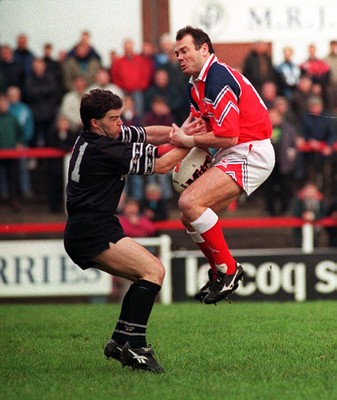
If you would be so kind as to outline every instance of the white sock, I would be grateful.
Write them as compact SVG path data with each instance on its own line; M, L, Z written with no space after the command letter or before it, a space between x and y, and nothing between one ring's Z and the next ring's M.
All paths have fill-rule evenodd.
M205 242L205 241L199 233L195 231L191 232L187 230L186 231L188 235L190 235L191 238L194 243L201 243Z
M207 208L196 220L190 223L190 224L200 235L205 232L212 228L217 222L219 218L218 217L216 213L211 209Z

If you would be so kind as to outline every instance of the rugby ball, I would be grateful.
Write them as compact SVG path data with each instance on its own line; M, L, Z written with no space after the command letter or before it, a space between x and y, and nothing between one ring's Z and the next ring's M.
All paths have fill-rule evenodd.
M201 175L210 168L212 161L212 157L209 151L206 149L194 147L182 161L175 166L172 172L172 181L173 187L176 192L181 193L192 183Z

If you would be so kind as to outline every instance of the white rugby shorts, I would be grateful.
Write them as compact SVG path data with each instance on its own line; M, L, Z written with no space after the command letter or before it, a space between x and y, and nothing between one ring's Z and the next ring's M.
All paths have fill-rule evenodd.
M270 175L275 165L275 154L273 146L270 139L265 139L263 140L252 141L239 144L226 149L221 149L216 152L214 156L212 165L217 167L226 173L241 186L248 196L255 191Z

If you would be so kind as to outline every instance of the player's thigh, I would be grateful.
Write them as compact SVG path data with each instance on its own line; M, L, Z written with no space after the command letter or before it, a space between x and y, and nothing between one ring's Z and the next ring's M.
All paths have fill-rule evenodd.
M164 268L159 259L149 252L149 251L134 240L128 237L125 237L116 243L110 243L110 247L94 258L93 261L99 264L98 268L113 275L123 277L134 281L140 279L145 279L155 283L161 284L165 273Z
M182 193L179 200L179 205L181 209L185 207L210 207L215 210L219 210L227 206L242 193L242 189L228 174L216 167L212 167L203 174Z

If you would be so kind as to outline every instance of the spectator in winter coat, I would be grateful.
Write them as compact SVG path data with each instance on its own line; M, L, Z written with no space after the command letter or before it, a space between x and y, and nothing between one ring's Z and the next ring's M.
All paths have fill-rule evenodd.
M53 75L57 83L57 84L59 91L58 99L57 104L60 104L62 97L66 91L65 86L64 80L63 67L62 63L58 60L54 59L52 56L53 47L51 43L45 43L43 49L43 60L45 61L46 65L46 70Z
M159 69L154 72L153 84L145 91L144 96L144 111L148 113L151 109L152 100L156 97L160 97L164 98L174 118L174 122L177 123L178 119L174 117L179 113L179 111L182 106L182 101L183 99L176 88L171 84L169 74L167 70L163 69Z
M33 62L33 67L32 71L28 76L25 82L26 103L31 107L33 113L35 126L35 132L30 145L34 147L42 147L46 145L48 133L52 126L56 115L59 90L54 76L46 70L46 64L44 60L40 58L36 58Z
M95 80L95 76L97 72L101 67L100 61L95 57L90 55L90 48L83 43L79 43L76 47L73 55L67 58L64 64L64 69L65 85L67 90L71 90L74 79L81 76L86 80L88 85L93 84Z
M294 193L294 175L296 164L296 160L297 154L296 145L298 133L294 125L284 119L280 112L275 108L269 109L269 115L273 128L271 140L275 150L276 164L271 174L263 186L266 208L269 215L273 216L286 214L289 208L289 203Z
M23 140L22 137L22 129L16 117L9 112L9 108L10 104L7 95L1 92L0 97L0 149L21 149ZM0 159L0 169L4 176L5 182L4 186L8 186L8 198L10 206L13 210L18 210L22 207L18 200L19 196L19 175L18 173L19 169L18 159L15 158L11 159Z
M101 57L100 55L95 48L91 43L91 35L89 31L86 30L81 32L81 34L79 42L68 52L67 57L68 58L69 58L73 57L76 53L76 48L79 44L83 46L87 49L88 55L90 59L95 58L101 63Z
M321 59L317 57L317 50L315 44L310 44L308 47L308 57L300 66L302 74L307 76L311 79L314 84L320 84L322 88L322 95L324 100L326 100L326 92L327 86L329 82L330 72L330 66L326 62Z
M23 137L23 143L26 147L30 142L33 136L34 132L34 121L33 114L31 109L28 105L21 101L21 91L19 87L14 86L10 86L7 91L8 97L10 102L10 106L9 110L18 120L22 129ZM26 158L19 158L20 184L20 191L24 198L30 198L32 195L32 188L31 181L30 172L28 168L28 163Z
M277 76L276 71L273 65L270 53L266 42L259 41L255 43L255 44L252 50L248 54L244 61L243 66L242 72L244 76L246 76L258 92L261 93L262 86L264 82L269 81L277 82Z
M145 61L143 57L135 52L134 48L134 44L132 40L129 39L124 41L124 55L115 59L111 67L111 81L122 89L126 95L130 95L133 97L137 110L142 117L144 109L143 102L144 102L143 95L143 91L149 87L150 83L150 76L146 68L152 68L152 65Z
M19 63L22 74L20 81L20 87L23 88L24 81L27 77L32 71L33 65L33 61L35 57L33 52L29 49L28 44L28 38L26 34L21 33L17 37L17 46L14 50L13 54L14 56L14 60Z
M5 92L9 86L13 85L22 87L23 79L23 71L22 67L18 61L14 57L13 51L9 45L4 44L0 48L0 73L3 82L0 86L0 90Z
M280 87L282 95L289 99L290 99L295 88L299 81L301 73L299 66L292 61L292 57L294 52L292 47L286 46L283 50L283 55L284 57L282 62L278 65L276 69L279 74L281 81L280 80L281 87Z
M331 169L330 167L332 151L332 147L336 137L335 129L333 123L333 119L329 118L330 116L324 109L323 99L318 96L311 96L307 102L307 111L301 121L301 139L300 144L306 144L310 148L303 154L304 166L304 171L308 174L304 177L308 180L318 183L320 190L324 191L327 196L325 190L329 190L328 183L330 180Z
M292 96L290 100L291 109L293 110L296 117L300 122L307 110L307 103L308 99L313 93L313 84L310 78L306 76L302 76L293 92Z

